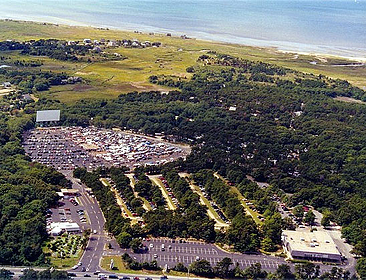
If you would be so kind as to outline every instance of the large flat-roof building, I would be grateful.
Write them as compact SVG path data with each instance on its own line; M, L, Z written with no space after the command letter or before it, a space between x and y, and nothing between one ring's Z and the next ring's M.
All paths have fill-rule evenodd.
M60 121L60 110L45 110L41 111L37 111L36 120L37 123L44 124L54 124Z
M332 238L327 232L323 231L315 231L311 232L305 231L296 231L284 230L282 234L282 239L285 251L289 254L291 258L296 259L305 259L323 261L341 262L342 256Z
M48 229L49 233L55 236L55 235L59 235L64 232L76 234L81 232L80 229L79 225L77 223L63 222L52 222L48 227Z

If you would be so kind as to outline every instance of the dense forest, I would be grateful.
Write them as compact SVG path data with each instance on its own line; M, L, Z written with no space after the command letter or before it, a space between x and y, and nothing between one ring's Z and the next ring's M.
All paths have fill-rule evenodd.
M193 144L193 151L186 161L178 162L181 170L196 172L202 169L213 169L237 184L241 184L247 174L252 175L256 180L270 182L276 188L292 194L289 203L294 206L300 204L309 204L330 214L330 219L343 225L343 235L356 246L355 252L366 255L365 231L366 227L366 218L364 209L366 205L366 194L364 186L366 182L364 142L366 138L365 120L366 107L362 104L349 104L333 100L332 97L340 95L363 99L365 92L342 80L335 80L319 75L304 74L268 64L248 62L224 55L210 53L200 58L195 66L187 69L194 74L190 80L174 77L151 77L151 81L177 87L177 91L171 91L168 95L157 92L125 94L114 100L105 100L81 101L70 107L64 106L62 120L64 125L93 125L105 127L120 127L150 134L164 132L166 137ZM29 110L45 107L63 107L51 101L44 100L38 104L29 105ZM261 79L252 76L261 75Z
M56 101L44 98L35 103L27 104L25 111L33 115L37 109L62 109L62 125L92 125L109 128L119 127L149 134L164 132L166 138L189 143L194 147L186 161L177 161L173 167L177 170L200 174L203 183L210 180L202 170L214 170L236 184L239 190L256 200L257 206L272 221L278 219L267 197L281 190L292 195L289 200L290 205L310 204L328 214L329 219L342 225L344 237L355 245L355 253L366 256L366 191L364 187L366 182L365 163L366 151L364 147L366 136L366 107L362 104L352 104L336 101L331 97L344 96L365 100L366 95L364 91L351 85L347 81L331 79L321 75L306 74L269 64L244 60L225 55L209 52L198 59L197 64L187 69L193 75L191 79L172 76L150 76L150 82L177 88L169 93L152 92L124 94L113 100L82 100L73 105L67 106ZM10 140L4 120L2 148L13 154L21 154L17 140ZM159 208L155 211L144 215L147 220L169 219L179 222L175 213ZM247 173L257 180L269 182L273 187L270 194L257 189L245 179ZM278 236L264 226L261 233L266 240L265 245L271 247L277 243ZM98 175L85 173L84 181L90 180L89 184L95 184L94 188L102 194L106 191L98 180ZM190 213L191 203L196 197L187 190L186 196L178 197L186 213ZM207 220L204 239L209 240L225 240L226 236L216 236L208 219ZM110 229L122 237L132 233L134 229L115 225L111 222ZM234 221L240 213L224 201L221 205ZM183 221L185 229L185 233L195 236L192 226L197 226ZM169 236L176 235L176 227L157 233ZM170 184L174 182L176 174L165 173ZM146 186L146 198L152 198L153 192ZM184 188L183 180L175 188ZM215 192L214 188L218 183L213 182L211 192ZM149 230L154 235L154 227L150 226ZM259 244L253 244L253 248L258 248ZM226 194L223 186L221 192ZM114 203L111 197L109 203Z
M27 115L15 117L10 117L0 113L0 125L1 129L0 136L0 263L10 265L41 265L46 263L46 257L42 251L42 244L47 239L48 235L46 231L46 210L51 206L56 204L58 199L56 192L62 187L70 187L69 183L64 176L53 169L49 168L37 163L31 163L29 158L25 156L21 144L21 139L22 131L32 127L32 123L31 116Z

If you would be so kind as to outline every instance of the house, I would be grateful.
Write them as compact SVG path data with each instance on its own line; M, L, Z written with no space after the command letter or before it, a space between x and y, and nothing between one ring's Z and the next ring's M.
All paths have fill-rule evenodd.
M4 88L9 88L13 85L9 82L3 82L2 85Z
M117 46L117 42L114 40L112 40L108 42L107 46L110 47L116 47Z
M134 41L133 41L131 45L133 48L138 48L140 45L138 42Z
M83 42L85 44L91 44L92 42L92 40L90 39L84 39Z
M153 42L152 45L154 47L160 47L161 46L161 42Z
M100 47L98 46L97 46L93 48L93 52L98 53L100 53L102 51Z

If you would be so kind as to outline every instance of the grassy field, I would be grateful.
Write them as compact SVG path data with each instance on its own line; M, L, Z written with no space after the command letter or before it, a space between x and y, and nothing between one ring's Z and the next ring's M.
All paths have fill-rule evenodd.
M173 75L188 79L191 75L186 72L186 68L195 64L198 57L210 50L228 54L251 60L268 62L309 73L322 74L335 78L339 78L348 80L355 85L366 88L366 67L334 67L338 65L348 63L348 60L323 56L314 56L280 52L273 48L262 48L189 39L182 39L178 37L168 37L162 34L156 34L152 35L128 32L117 30L108 30L89 27L82 27L14 21L0 21L0 40L25 40L45 38L51 38L69 40L81 40L85 38L98 39L137 39L141 41L147 40L151 42L159 41L163 45L159 48L134 49L130 48L111 48L106 51L113 53L119 53L127 57L127 60L88 63L58 61L44 57L26 57L14 52L6 53L14 59L29 60L41 60L43 64L42 69L62 72L83 77L86 82L81 85L70 85L54 87L48 92L42 93L40 97L47 95L66 103L72 103L80 99L101 98L114 98L120 94L135 91L164 90L170 89L151 84L147 81L150 75ZM314 61L318 64L309 64Z
M157 185L160 189L166 201L169 208L169 210L176 210L176 208L177 208L169 195L167 190L161 180L155 176L149 176L149 177L153 184Z
M259 218L259 213L254 211L246 204L244 196L241 193L235 186L230 186L231 190L232 193L236 194L238 198L240 201L241 205L245 208L246 212L250 214L253 219L258 225L262 225L263 223ZM214 176L224 182L229 186L228 181L223 177L217 173L215 173Z
M133 270L127 269L123 261L121 256L104 256L101 261L101 267L105 270L110 271L116 273L118 273L135 274L139 272ZM116 269L117 270L111 270L110 268L110 264L112 259L113 259L114 265Z
M82 249L81 240L83 237L75 235L64 235L66 236L59 237L46 243L43 249L45 254L50 254L50 262L53 267L58 268L70 268L77 264L82 255L83 251Z
M127 269L123 261L121 256L104 256L101 261L101 267L105 270L109 271L113 273L129 274L130 275L137 274L142 275L140 274L153 275L160 275L164 274L160 271L135 270ZM169 273L164 273L165 275L172 276L176 276L189 277L188 273L179 272L171 270ZM118 269L116 270L111 270L110 267L111 259L113 259L114 263L114 266Z

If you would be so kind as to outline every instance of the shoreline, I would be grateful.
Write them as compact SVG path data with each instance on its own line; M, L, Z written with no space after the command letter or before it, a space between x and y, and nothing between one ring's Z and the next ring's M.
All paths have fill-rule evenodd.
M362 63L366 62L366 49L324 46L285 41L274 41L232 36L226 36L223 34L212 34L204 32L193 32L194 37L187 33L188 37L199 41L229 45L235 45L245 47L262 48L266 50L271 50L280 53L311 56L315 58L328 59L339 58ZM47 20L35 19L28 20L13 18L2 18L0 15L0 22L2 21L17 22L26 24L27 22L39 24L48 24L50 25L80 28L104 29L113 31L128 32L132 33L136 31L147 34L150 32L163 36L168 33L171 33L173 37L178 37L184 33L177 31L172 31L165 29L150 27L135 28L135 29L126 27L126 28L104 25L97 25L53 17L47 17Z

